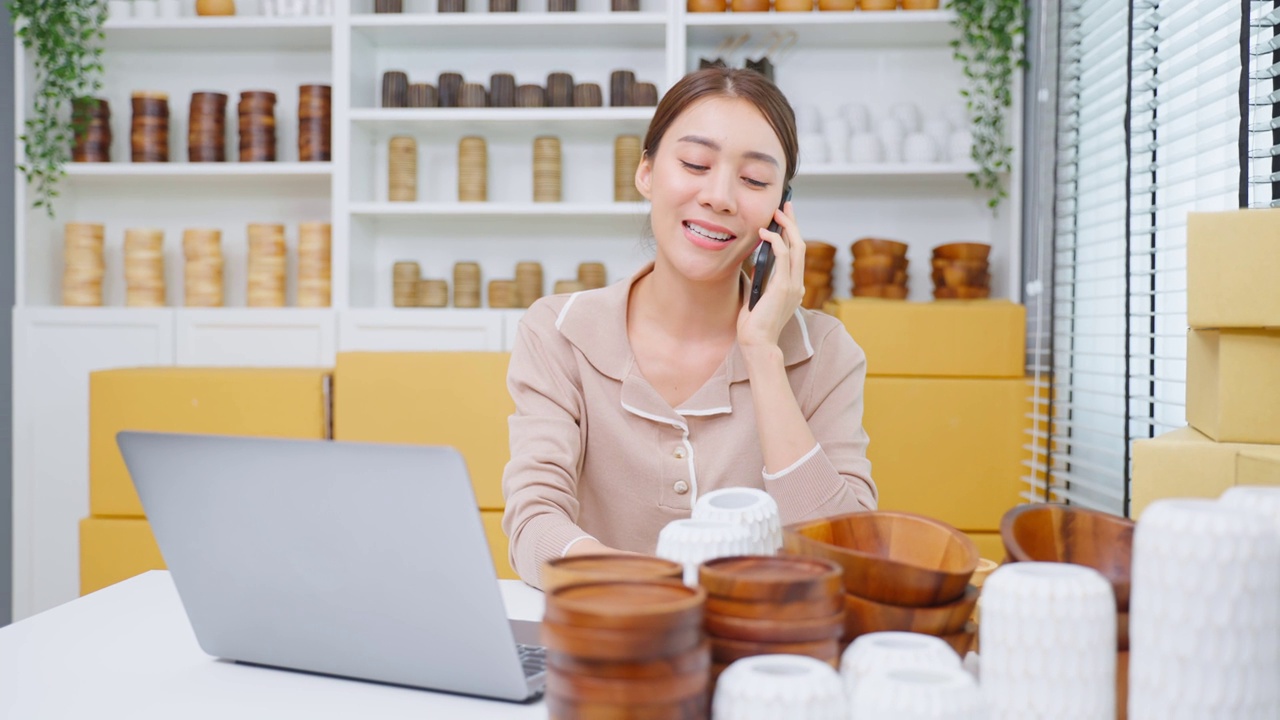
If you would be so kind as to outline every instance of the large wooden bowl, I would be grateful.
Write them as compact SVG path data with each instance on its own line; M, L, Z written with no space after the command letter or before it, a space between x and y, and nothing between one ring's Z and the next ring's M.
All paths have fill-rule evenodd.
M683 580L683 567L678 563L655 557L639 555L602 554L572 556L553 559L544 564L541 575L544 592L550 594L558 588L577 584L592 583L614 580L659 580L664 579Z
M863 634L886 631L912 632L938 636L949 635L963 631L965 624L969 621L979 596L978 588L970 585L963 596L957 601L933 607L905 607L875 602L852 594L845 594L844 639L851 640Z
M980 559L976 544L965 535L949 525L924 516L899 512L859 512L784 527L784 547L788 552L832 560L842 567L845 588L849 593L884 604L915 607L942 605L960 600Z
M1001 521L1001 537L1010 562L1033 561L1062 562L1083 565L1095 569L1110 581L1114 590L1118 611L1128 611L1131 582L1132 545L1135 523L1131 520L1101 512L1059 504L1030 504L1016 507L1006 512Z

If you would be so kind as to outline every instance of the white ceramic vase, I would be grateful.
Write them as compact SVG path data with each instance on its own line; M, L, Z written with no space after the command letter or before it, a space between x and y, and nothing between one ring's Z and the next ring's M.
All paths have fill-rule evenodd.
M712 706L712 720L848 720L848 709L838 674L830 665L811 657L792 655L760 655L739 660L731 664L718 678Z

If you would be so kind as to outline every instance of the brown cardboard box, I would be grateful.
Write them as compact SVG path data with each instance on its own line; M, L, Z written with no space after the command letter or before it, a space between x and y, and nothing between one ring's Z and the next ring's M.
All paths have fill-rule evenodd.
M1186 412L1188 423L1207 436L1220 442L1280 444L1280 330L1193 330L1188 334Z
M1183 497L1217 498L1228 488L1238 484L1237 457L1240 453L1280 462L1280 446L1215 442L1190 426L1166 433L1155 438L1135 441L1132 447L1131 503L1130 517L1138 519L1145 508L1157 499Z
M144 513L116 443L116 433L125 430L220 434L307 439L326 439L329 431L329 371L320 369L271 369L154 367L98 371L90 375L90 515L100 517L142 517Z
M505 383L509 354L499 352L356 352L339 354L334 375L334 439L341 440L454 446L465 458L479 507L483 510L502 510L505 504L500 481L509 456L507 422L515 407Z
M89 518L80 521L80 562L81 596L151 570L161 570L167 568L146 520L139 518Z
M1250 450L1243 450L1237 454L1236 475L1236 485L1265 485L1280 486L1280 453L1272 454Z
M1187 309L1189 326L1193 328L1247 328L1280 327L1280 208L1188 213L1187 240Z
M1025 371L1025 307L1005 300L907 302L869 298L838 299L827 304L826 311L842 321L854 339L867 352L869 376L1023 378Z

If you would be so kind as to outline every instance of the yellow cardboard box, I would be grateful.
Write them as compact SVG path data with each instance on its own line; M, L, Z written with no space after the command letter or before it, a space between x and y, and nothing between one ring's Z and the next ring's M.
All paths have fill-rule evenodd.
M1019 493L1024 487L1024 445L1028 440L1031 385L1025 378L1003 379L894 378L870 377L865 384L865 425L870 437L868 454L879 493L881 509L910 511L936 518L965 531L997 531L1004 512L1021 501Z
M1247 450L1237 453L1236 476L1236 485L1269 485L1280 486L1280 453L1269 455L1263 452Z
M1188 423L1207 436L1221 442L1280 444L1280 330L1234 330L1191 330L1188 335L1186 413Z
M509 544L508 539L501 527L503 511L481 511L482 521L497 575L501 579L520 579L510 564L508 553Z
M81 596L151 570L166 569L164 561L146 520L139 518L98 518L91 517L80 520L80 562Z
M1025 370L1025 307L1005 300L906 302L869 298L838 299L827 304L826 310L842 322L867 355L869 376L956 377L1023 378Z
M1277 280L1280 276L1280 208L1188 213L1187 242L1187 305L1188 323L1192 328L1280 327L1280 294L1277 290Z
M1217 498L1228 488L1240 483L1237 470L1237 455L1243 453L1280 462L1280 446L1216 442L1189 426L1166 433L1155 438L1135 441L1132 447L1131 501L1130 516L1137 520L1148 505L1158 499L1184 497Z
M505 506L500 480L509 455L507 422L515 407L506 387L507 352L425 352L417 353L339 353L334 378L334 436L335 440L442 445L456 447L466 460L479 507L484 510L500 510Z
M117 432L130 430L239 435L323 440L329 436L329 371L318 369L271 369L154 367L98 371L90 375L90 515L102 517L142 517L144 513L116 442Z
M981 558L991 560L997 563L1003 563L1006 554L1003 542L999 532L969 532L965 534L976 543Z

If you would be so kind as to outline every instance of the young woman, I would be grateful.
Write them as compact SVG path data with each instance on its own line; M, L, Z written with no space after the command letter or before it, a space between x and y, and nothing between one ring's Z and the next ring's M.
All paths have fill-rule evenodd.
M777 501L784 523L876 507L877 496L866 454L868 438L862 426L865 356L840 323L828 315L802 310L805 245L790 202L779 210L781 196L796 172L798 149L793 111L779 89L755 71L711 67L687 75L667 93L653 114L635 182L650 204L656 259L627 280L596 290L541 299L526 312L511 359L507 382L517 408L509 423L511 458L504 472L505 518L512 564L525 582L538 587L541 564L560 556L623 551L653 553L660 530L672 520L689 516L698 496L724 486L764 488ZM755 309L748 309L744 260L764 241L776 255L774 271ZM766 229L776 220L780 233Z

